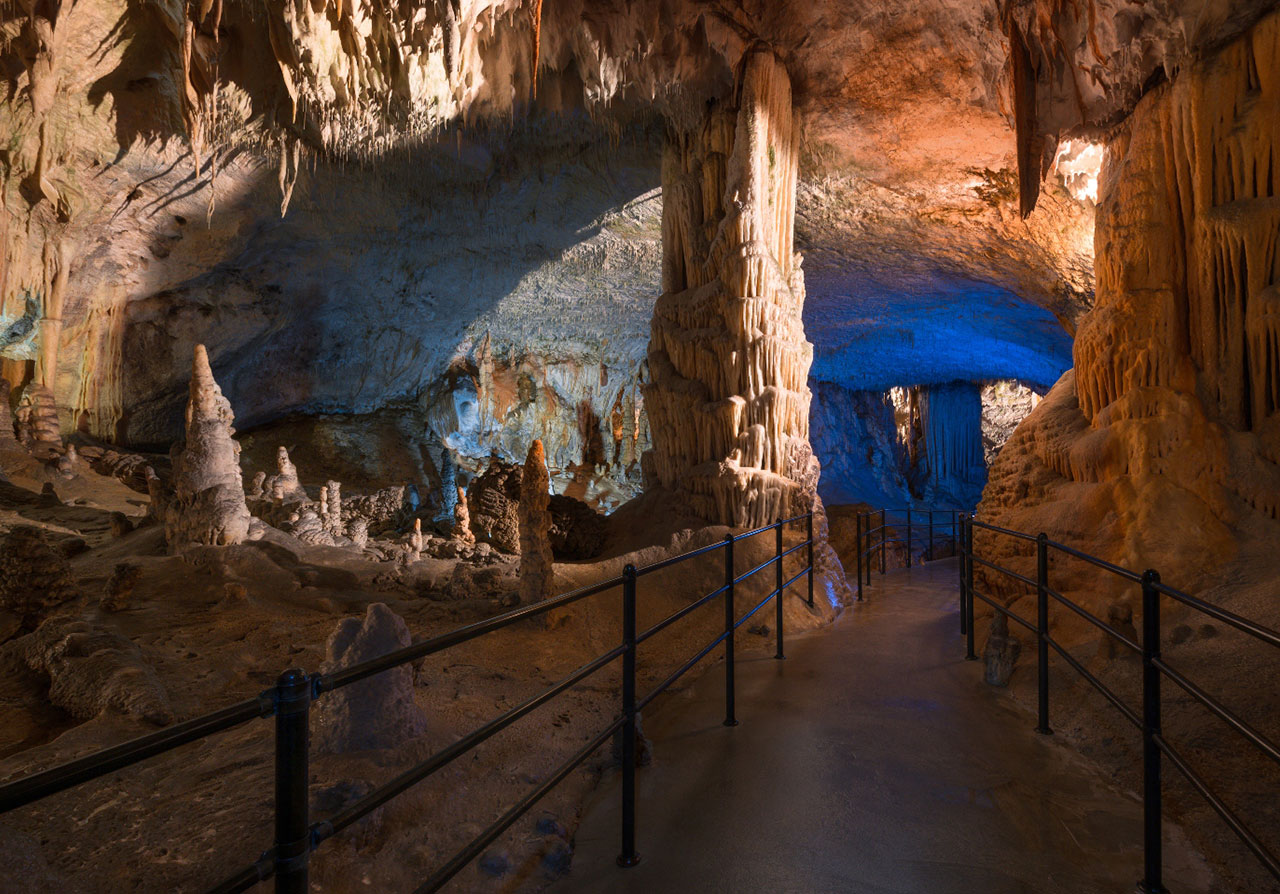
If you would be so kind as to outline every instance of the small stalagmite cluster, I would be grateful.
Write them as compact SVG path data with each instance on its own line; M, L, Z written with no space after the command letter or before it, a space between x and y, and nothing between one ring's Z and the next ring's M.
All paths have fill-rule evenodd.
M644 393L655 445L648 456L652 473L662 486L687 495L691 510L710 521L746 527L767 523L796 509L797 483L786 475L792 451L808 442L810 343L805 339L801 317L805 285L793 241L799 131L793 119L790 77L781 61L769 50L753 50L744 61L736 104L714 104L699 125L670 137L663 160L663 293L655 308L648 359L652 380Z

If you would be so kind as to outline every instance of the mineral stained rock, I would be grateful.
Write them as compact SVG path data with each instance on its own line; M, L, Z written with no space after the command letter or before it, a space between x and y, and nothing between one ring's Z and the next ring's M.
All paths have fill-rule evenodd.
M475 542L475 537L471 530L469 512L467 506L467 497L463 488L457 486L456 490L457 498L453 506L453 523L450 533L452 539L469 544Z
M399 747L419 735L427 728L426 717L414 701L413 667L406 664L325 695L316 706L314 736L316 749L324 754ZM411 645L412 639L403 619L381 602L369 606L363 619L345 618L329 637L321 673L330 673Z
M249 537L250 515L246 505L239 460L240 448L234 437L232 409L213 377L204 345L195 347L186 417L186 441L174 459L174 495L165 512L166 537L170 550L176 552L192 545L228 545L244 542Z
M490 463L486 471L473 480L467 492L471 530L478 540L489 543L506 553L517 553L520 549L520 532L518 506L521 496L521 482L522 468L518 465L504 462L495 458Z
M550 484L541 440L535 440L530 447L521 477L519 511L520 583L519 594L522 602L529 603L542 601L554 595L555 586L550 532L551 516L548 510Z

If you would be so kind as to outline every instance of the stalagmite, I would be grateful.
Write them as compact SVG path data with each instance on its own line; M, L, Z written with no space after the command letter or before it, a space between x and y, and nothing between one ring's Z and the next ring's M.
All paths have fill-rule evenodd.
M530 447L521 478L519 513L520 564L519 569L521 602L528 603L541 601L554 595L553 559L549 533L551 522L549 510L549 481L542 442L536 439Z
M415 518L413 528L407 539L407 543L410 557L413 561L417 561L421 556L425 541L421 526L421 519Z
M40 459L48 459L62 452L62 440L59 421L53 392L45 386L34 382L27 385L21 395L16 412L16 428L18 441Z
M452 539L467 543L475 543L475 538L470 528L470 524L465 491L460 487L456 488L457 498L454 508L454 521L451 531Z
M265 491L272 496L273 500L277 499L284 504L307 501L308 497L305 491L299 483L298 471L290 459L288 451L284 446L279 446L277 452L277 474L265 480L264 487Z
M670 136L663 160L664 293L655 306L648 357L652 382L644 389L654 445L650 462L660 484L686 496L690 510L711 521L749 527L810 508L800 504L799 486L785 474L793 451L807 444L810 393L806 382L813 348L805 339L801 317L805 291L799 255L792 252L799 131L793 119L790 77L772 51L754 50L745 57L737 107L714 106L699 128Z
M342 505L340 493L340 483L330 480L321 491L320 514L325 530L335 537L342 537L344 533L344 526L342 514Z
M186 414L186 442L174 458L173 495L165 514L166 539L172 552L195 544L226 545L240 543L248 538L250 515L246 506L239 461L240 447L234 439L233 414L230 406L213 377L204 345L197 345L194 351L193 368Z

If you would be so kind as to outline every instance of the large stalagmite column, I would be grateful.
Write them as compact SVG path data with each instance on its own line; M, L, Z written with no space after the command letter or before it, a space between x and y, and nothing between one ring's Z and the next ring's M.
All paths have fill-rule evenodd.
M709 521L753 527L807 508L817 470L808 445L809 390L806 383L813 349L804 336L801 314L805 294L800 256L792 252L799 135L793 116L790 77L771 50L754 50L744 59L736 107L725 103L712 107L699 128L670 135L663 159L664 293L656 303L648 356L651 380L644 393L654 442L646 467L662 486L686 496L692 510Z

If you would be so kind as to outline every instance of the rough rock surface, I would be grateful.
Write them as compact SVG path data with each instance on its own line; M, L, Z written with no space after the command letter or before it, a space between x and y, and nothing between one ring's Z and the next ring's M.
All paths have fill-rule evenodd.
M174 718L167 693L154 671L146 662L137 646L120 635L82 620L68 618L49 620L32 633L9 645L30 668L49 678L49 701L81 720L89 720L107 709L159 725L169 724Z
M191 545L228 545L244 542L249 536L250 514L246 505L239 461L239 446L233 437L231 406L214 379L204 345L197 345L194 352L186 419L186 440L174 459L173 498L165 509L166 538L171 551L179 551Z
M35 455L41 458L49 458L62 452L62 439L54 393L46 386L32 381L23 390L15 413L17 440Z
M531 445L522 471L518 509L519 545L520 558L519 573L520 581L519 594L522 602L527 604L544 600L555 594L555 580L550 532L552 517L548 509L550 484L541 440L535 440Z
M453 521L450 533L452 539L469 544L476 541L471 529L466 493L460 486L456 490L457 497L452 509Z
M982 658L984 665L984 680L990 685L1002 687L1008 685L1021 651L1021 641L1009 633L1008 615L998 611L991 620L989 634L982 650Z
M277 449L276 474L268 477L263 482L263 493L267 498L285 504L308 501L309 498L299 481L298 470L291 460L287 448L280 445Z
M317 751L324 753L340 753L397 747L420 735L426 728L426 717L414 702L413 666L405 664L326 695L317 704L313 737ZM321 673L329 673L411 645L412 639L404 620L382 603L372 603L367 609L363 619L345 618L328 638Z
M520 549L519 503L521 496L522 467L496 459L491 460L485 472L473 480L467 491L467 497L471 530L478 540L489 543L506 553L518 553Z
M585 503L567 495L555 494L550 496L548 507L550 518L549 538L553 554L557 559L580 560L593 558L603 550L608 534L607 520Z
M10 529L0 542L0 608L21 617L28 627L33 627L51 609L74 598L78 594L65 553L53 548L42 529L27 525L17 525Z

